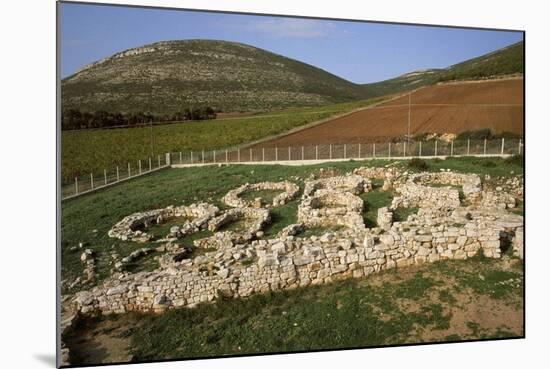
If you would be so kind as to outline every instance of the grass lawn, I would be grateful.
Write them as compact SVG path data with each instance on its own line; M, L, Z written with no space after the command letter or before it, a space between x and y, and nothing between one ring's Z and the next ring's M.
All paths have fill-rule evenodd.
M512 259L507 262L477 257L464 261L449 261L402 269L386 271L366 278L338 281L329 284L255 295L244 299L219 300L212 304L202 304L192 309L175 309L159 315L149 314L129 314L91 319L81 323L73 337L68 339L75 364L112 359L115 346L124 354L123 359L136 361L295 351L389 345L420 342L436 342L523 336L523 269L520 261ZM101 344L106 331L117 344L109 346Z
M152 130L154 139L154 147L153 162L158 155L163 155L168 152L211 150L231 147L281 133L306 124L381 101L380 97L375 99L317 107L297 108L245 117L220 119L205 121L196 121L154 126ZM73 181L76 176L88 175L92 171L98 178L102 178L104 169L111 170L118 165L125 169L129 161L136 169L138 159L146 163L151 154L151 127L140 127L139 128L105 129L74 131L63 131L61 135L61 145L62 177L64 181Z

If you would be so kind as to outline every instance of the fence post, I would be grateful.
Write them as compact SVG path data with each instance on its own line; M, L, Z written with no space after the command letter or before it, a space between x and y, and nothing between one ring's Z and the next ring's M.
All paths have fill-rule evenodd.
M153 170L152 169L152 161L151 157L147 158L149 159L149 171Z
M347 144L344 144L344 159L347 159Z
M423 156L422 155L422 141L419 141L419 157Z
M376 145L377 144L373 143L373 158L376 158Z
M502 138L501 151L501 155L505 154L504 153L504 146L505 140L506 139Z
M158 156L158 167L162 166L161 165L160 153Z
M262 162L266 161L265 160L265 148L262 147Z
M290 162L291 158L291 148L289 145L288 150L288 159Z
M451 150L450 154L451 158L453 156L454 146L454 140L451 140Z
M79 178L75 177L75 194L78 194L79 193L78 184L78 179Z
M436 138L435 143L434 156L437 156L437 144L438 142Z
M116 173L117 183L120 179L119 174L119 168L117 165L116 169Z
M216 150L213 150L213 163L216 163Z
M361 158L361 143L359 143L358 152L358 157Z
M91 188L93 191L94 187L93 173L90 173L91 183Z
M238 148L238 162L242 161L241 160L240 155L240 148Z
M228 151L226 148L225 153L226 163L228 163Z
M486 155L487 141L487 139L484 139L484 150L483 155Z
M180 164L182 164L182 152L181 151L179 152ZM192 157L192 153L191 151L191 155ZM191 162L192 164L192 159Z
M140 175L141 173L142 170L141 169L141 160L138 160L138 171Z
M315 148L315 159L318 160L318 145L316 145Z
M520 137L519 141L518 150L518 155L521 155L522 141Z
M388 158L392 157L391 156L391 141L388 145Z
M275 161L278 161L278 147L276 147L275 150Z
M470 139L468 139L467 142L467 154L469 157L470 151Z
M404 141L403 144L403 157L406 157L406 149L407 151L406 145L406 141Z
M169 153L165 153L165 164L166 166L170 166L171 164L171 154Z
M131 166L129 162L128 165L128 178L131 177Z
M249 161L252 162L252 148L250 148L249 151Z
M332 144L329 144L329 160L332 160Z
M304 159L304 147L303 145L301 150L302 156L302 162Z
M202 163L204 164L205 163L205 159L204 150L202 150Z
M190 154L190 159L192 165L194 163L193 152L192 150ZM181 163L181 160L180 161Z
M105 168L104 171L104 184L107 185L107 172Z

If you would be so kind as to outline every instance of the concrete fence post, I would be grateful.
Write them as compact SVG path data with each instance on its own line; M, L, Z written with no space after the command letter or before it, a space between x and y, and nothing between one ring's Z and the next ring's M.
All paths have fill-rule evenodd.
M228 151L226 148L225 153L225 162L228 163Z
M107 185L107 172L105 168L104 171L104 184Z
M344 144L344 159L347 159L347 144Z
M131 177L131 165L132 164L128 163L128 177Z
M437 156L437 144L438 142L436 138L435 143L434 156Z
M78 179L79 178L75 177L75 194L78 194L79 192L78 183Z
M318 145L316 145L315 148L315 159L318 160Z
M92 191L94 188L94 184L93 173L90 173L91 187Z
M521 151L522 147L522 141L523 140L519 139L518 150L518 155L521 155L522 149Z
M403 144L403 157L406 157L406 152L407 148L406 145L406 141L404 141Z
M193 151L191 151L190 154L190 161L192 165L194 162ZM181 164L181 159L180 162Z
M158 167L162 166L161 165L160 153L157 157L158 159Z
M117 165L116 169L116 173L117 183L120 179L119 172L119 168Z
M391 156L391 141L388 145L388 158L392 157Z
M291 158L291 148L289 145L288 150L288 159L290 162Z
M213 163L216 163L216 150L213 150Z
M240 151L241 151L239 147L238 150L238 159L237 157L238 160L236 161L240 162L241 160L241 155Z
M182 159L183 159L181 150L179 153L180 164L182 164ZM192 157L192 153L191 151L191 155ZM192 160L191 161L192 163Z
M278 161L278 147L276 147L275 150L275 161Z
M467 142L467 154L469 157L470 153L470 139L468 139Z
M422 141L419 141L419 157L423 156L422 155Z
M361 158L361 143L359 143L358 150L358 158Z
M373 143L373 158L376 158L376 145L377 144Z
M149 171L153 170L152 169L152 158L150 157L148 158L149 164Z
M265 148L262 148L262 162L266 161L265 160Z
M450 154L451 158L453 156L454 146L454 140L451 140L451 149Z
M138 160L138 172L140 175L142 171L141 166L141 160Z
M332 160L332 144L329 144L329 160Z
M204 164L205 163L205 159L204 150L202 150L202 154L201 159L202 157L202 163Z
M504 153L505 140L506 139L502 138L501 151L501 155L505 154Z
M484 139L484 148L483 155L486 155L487 143L487 139Z
M252 153L252 148L250 148L249 151L249 161L252 162L252 156L253 158Z
M304 146L302 146L301 150L302 162L304 159Z
M166 166L170 166L171 164L171 155L170 153L166 153L165 156L165 162Z

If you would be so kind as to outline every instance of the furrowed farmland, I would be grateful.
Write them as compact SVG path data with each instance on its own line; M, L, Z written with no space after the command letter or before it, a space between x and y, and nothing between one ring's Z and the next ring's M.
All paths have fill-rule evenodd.
M411 134L428 133L453 133L488 128L495 133L511 132L517 134L523 134L523 78L480 82L469 82L442 84L423 88L411 93ZM388 101L370 109L363 110L337 119L272 140L260 143L255 147L279 147L336 143L361 143L377 141L386 141L399 137L404 137L407 133L409 105L409 98L407 94L399 98Z

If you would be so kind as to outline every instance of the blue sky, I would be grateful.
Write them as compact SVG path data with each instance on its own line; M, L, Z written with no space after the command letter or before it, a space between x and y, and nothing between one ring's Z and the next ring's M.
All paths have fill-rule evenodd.
M241 42L308 63L356 83L368 83L387 79L418 69L445 67L467 59L472 58L522 40L523 36L521 32L510 32L385 24L273 17L107 6L61 3L61 75L65 77L77 71L80 67L126 49L162 40L189 39L215 39Z

